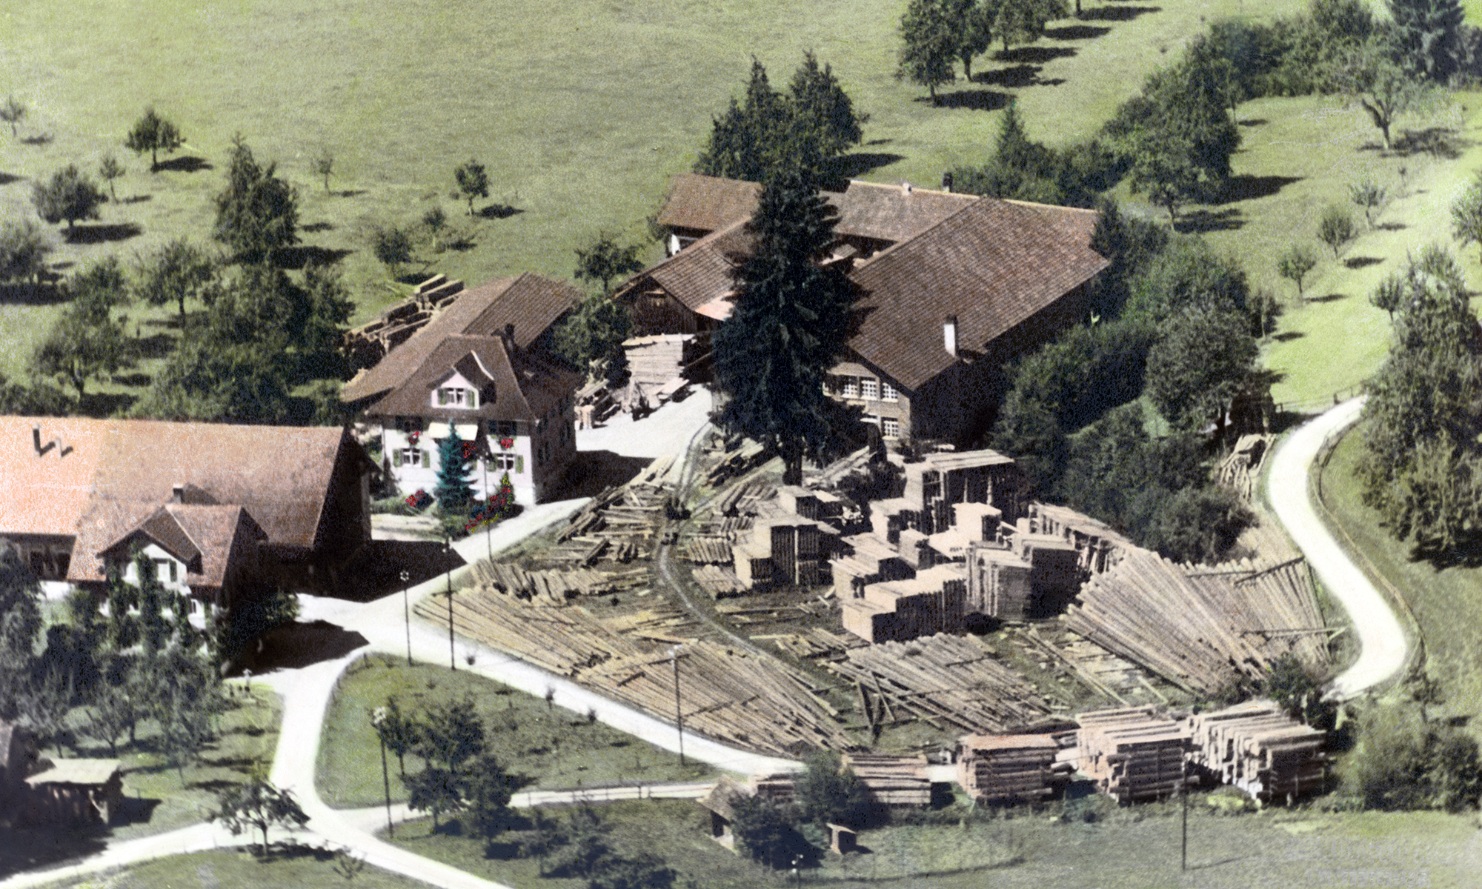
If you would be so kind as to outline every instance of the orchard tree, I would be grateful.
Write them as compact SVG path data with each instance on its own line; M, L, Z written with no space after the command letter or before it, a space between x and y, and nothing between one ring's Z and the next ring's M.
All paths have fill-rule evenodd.
M326 196L330 195L329 182L330 178L333 173L335 160L333 154L324 149L311 160L310 167L312 173L322 179Z
M98 208L104 199L104 195L91 178L75 165L70 164L44 182L34 183L32 200L38 213L45 222L54 224L65 220L70 231L79 219L94 219L98 217Z
M127 290L121 267L115 258L111 257L87 269L72 282L72 302L54 323L50 332L37 348L34 358L35 367L42 374L55 377L73 386L79 398L84 396L86 383L98 375L118 370L129 356L130 344L121 322L113 317L111 310L127 298Z
M1134 138L1134 158L1130 172L1130 183L1133 190L1145 194L1151 202L1165 209L1169 213L1170 225L1176 225L1178 208L1198 196L1201 182L1199 170L1191 159L1192 146L1188 141L1167 133L1143 131Z
M611 281L633 274L643 268L639 256L640 246L635 244L619 245L613 235L603 232L588 248L576 248L577 262L575 274L578 279L599 283L604 295L611 295Z
M124 145L138 154L149 152L151 156L151 173L159 170L158 154L161 150L168 154L177 150L183 143L183 137L174 123L158 115L153 107L149 105L141 117L137 120L125 139Z
M1376 183L1371 179L1366 179L1350 184L1349 189L1350 200L1364 212L1366 225L1372 229L1374 223L1374 214L1383 203L1386 196L1386 189Z
M104 157L100 163L99 170L100 177L109 184L111 201L117 202L115 181L125 175L125 169L111 153Z
M439 240L441 232L446 228L448 221L447 215L441 206L434 205L425 212L422 217L422 222L431 236L431 247L434 252L443 252Z
M217 267L212 257L201 248L183 238L178 238L169 242L150 256L140 260L136 273L135 295L144 302L157 307L173 303L177 306L180 319L185 317L187 300L210 301L213 289L218 285Z
M965 79L972 82L972 62L975 57L988 50L995 32L995 17L997 12L995 0L952 0L951 9L958 35L956 54L963 64Z
M785 483L800 484L804 456L818 459L830 447L832 402L825 393L825 377L845 345L853 296L849 280L838 267L819 264L834 240L835 215L805 175L781 172L765 182L755 216L748 225L757 242L756 251L739 269L736 309L714 335L715 382L728 397L720 415L723 424L756 440L783 459Z
M1336 78L1337 85L1350 101L1360 105L1381 134L1385 151L1392 148L1392 127L1399 116L1418 106L1428 98L1429 93L1422 81L1391 59L1387 48L1372 40L1351 53L1339 69Z
M473 202L477 198L487 198L489 194L489 179L485 166L474 159L470 159L455 169L454 174L458 191L466 198L469 216L474 216Z
M43 231L29 219L18 222L10 221L0 222L0 282L23 281L27 280L38 281L45 268L45 256L49 249Z
M255 830L262 836L259 854L266 855L269 847L268 840L270 827L289 829L302 827L310 820L295 799L291 791L279 788L272 784L258 771L254 770L245 783L229 783L218 793L216 811L212 819L219 821L235 836L249 830Z
M903 42L900 52L896 77L927 87L932 104L938 104L936 87L954 81L953 61L958 55L960 37L953 14L952 0L911 0L901 20L900 30Z
M1049 21L1066 17L1068 13L1064 0L996 0L996 12L993 23L993 32L1001 42L1006 53L1012 44L1033 42L1043 36L1045 27Z
M1319 239L1333 251L1334 259L1338 258L1343 247L1357 235L1357 229L1351 216L1345 208L1336 204L1330 204L1324 211L1319 223Z
M291 185L276 175L276 162L263 167L257 162L250 148L239 135L233 139L226 188L214 198L217 212L213 235L216 239L228 247L234 258L242 262L255 263L270 259L281 250L297 243L297 193Z
M374 227L371 235L372 249L376 259L382 263L393 278L399 278L402 266L412 261L414 257L411 233L403 227L394 224Z
M1303 297L1304 277L1317 265L1317 258L1307 246L1293 243L1279 257L1277 263L1277 271L1280 276L1295 283L1298 288L1299 299Z
M1482 246L1482 170L1473 175L1475 176L1465 190L1451 205L1452 225L1452 232L1463 248L1472 243Z
M13 138L18 136L18 123L25 118L28 110L25 104L18 100L12 95L8 95L3 103L0 103L0 120L10 125Z

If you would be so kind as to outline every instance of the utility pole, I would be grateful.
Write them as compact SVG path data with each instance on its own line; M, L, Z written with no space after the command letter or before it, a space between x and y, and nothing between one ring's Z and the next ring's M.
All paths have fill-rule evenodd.
M372 712L371 720L376 729L380 739L381 755L383 770L383 783L388 831L388 837L394 837L394 831L389 794L389 776L385 738L380 730L387 716L387 711L385 707L377 707Z
M679 755L682 767L686 764L683 743L683 729L679 677L679 660L682 650L682 645L675 645L670 651L670 655L673 666L674 674L675 701L676 711L676 723L678 734Z
M447 561L446 575L447 581L448 627L450 658L450 669L456 672L456 659L454 649L454 625L453 602L453 589L451 585L451 557L453 550L451 544L451 537L445 535L444 555Z
M1181 856L1181 871L1187 871L1188 825L1189 799L1187 776L1187 763L1186 760L1181 772L1182 821Z
M409 586L410 574L408 570L404 569L399 572L400 580L403 586L404 600L404 615L406 626L406 636L407 662L408 666L412 666L413 662L411 650L410 625L409 614Z

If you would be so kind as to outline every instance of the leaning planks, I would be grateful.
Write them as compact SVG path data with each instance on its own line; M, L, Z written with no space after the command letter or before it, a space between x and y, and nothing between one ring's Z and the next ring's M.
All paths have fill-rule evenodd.
M869 709L870 691L894 721L905 713L933 724L946 724L968 732L1000 732L1040 720L1052 712L1049 706L1025 680L993 659L989 652L972 638L940 634L903 643L888 642L850 650L844 658L828 663L828 667L859 687Z
M1321 632L1321 624L1310 587L1297 567L1258 573L1247 562L1213 569L1184 569L1146 550L1135 549L1111 569L1087 582L1063 619L1068 628L1190 692L1209 693L1236 682L1260 679L1275 658L1289 652L1318 667L1328 662Z

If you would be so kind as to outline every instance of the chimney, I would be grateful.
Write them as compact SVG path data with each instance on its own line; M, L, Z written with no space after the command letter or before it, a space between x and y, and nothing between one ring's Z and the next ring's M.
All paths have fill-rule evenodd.
M172 487L172 503L181 504L185 503L185 485L181 483L175 483Z
M944 346L946 351L954 358L958 356L957 328L958 320L955 315L946 317L943 323Z
M504 342L507 350L513 352L515 348L515 325L512 323L507 323L504 328L503 335Z
M33 445L36 452L39 455L43 453L41 433L41 427L39 423L33 425Z
M912 192L912 185L907 181L903 181L901 187L901 192L903 196L909 196Z
M941 190L948 193L952 193L954 180L953 174L951 170L943 172L941 180Z

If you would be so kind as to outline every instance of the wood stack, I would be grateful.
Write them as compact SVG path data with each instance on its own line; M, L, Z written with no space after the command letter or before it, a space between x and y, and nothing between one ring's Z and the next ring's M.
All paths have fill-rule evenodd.
M681 375L687 362L687 349L694 338L694 334L669 334L637 337L626 340L622 344L628 363L630 379L643 387L645 391L654 391L663 387L671 380Z
M952 729L968 732L1000 732L1040 720L1051 712L1049 706L1019 674L993 660L993 655L974 638L938 635L903 643L884 643L849 650L846 658L828 664L828 668L853 683L859 696L861 709L870 726L910 722L919 719L940 730Z
M1039 801L1055 795L1069 778L1069 767L1056 767L1061 746L1048 734L1017 734L1013 735L967 735L960 739L958 749L959 781L967 793L979 804Z
M715 504L714 510L717 515L734 516L746 514L754 515L756 506L759 502L770 499L775 495L776 487L765 481L754 481L732 486Z
M502 593L524 599L537 599L549 604L564 604L567 600L580 596L605 595L646 585L648 581L647 569L639 568L616 571L599 571L585 568L564 570L558 569L527 571L511 564L482 560L474 564L474 573L477 583Z
M1189 729L1151 706L1093 711L1076 717L1080 725L1078 735L1080 770L1096 782L1099 790L1122 803L1167 798L1188 785L1189 777L1185 758L1189 743Z
M1068 628L1192 693L1210 693L1236 682L1252 682L1264 676L1273 661L1289 652L1311 666L1327 664L1324 629L1305 573L1297 563L1262 569L1244 562L1223 569L1184 569L1147 550L1133 549L1113 568L1086 583L1064 618Z
M395 304L383 311L375 320L348 330L342 335L341 348L356 368L370 367L428 323L435 314L454 300L465 289L462 281L448 279L443 275L436 275L419 284L411 297Z
M865 753L846 753L841 758L842 768L852 771L864 786L873 805L890 807L925 807L930 805L932 798L931 784L927 772L927 761L925 755L899 756Z
M1131 541L1104 523L1066 507L1036 502L1030 505L1028 518L1030 527L1034 533L1060 537L1072 545L1078 554L1078 565L1086 574L1099 574L1113 566L1127 553L1139 549Z
M688 538L680 548L680 557L695 564L728 565L732 562L731 541L723 537L706 535Z
M780 650L800 659L834 659L844 656L849 650L867 645L864 641L852 635L835 633L816 627L812 627L803 632L760 635L752 636L751 640L761 642L770 641Z
M1274 436L1261 434L1248 434L1240 437L1231 453L1217 466L1216 481L1248 501L1252 500L1261 472L1261 468L1274 440Z
M764 450L760 444L747 440L736 450L724 453L715 466L710 469L706 476L707 483L717 485L727 480L743 475L765 460Z
M740 595L747 591L747 586L728 568L712 565L703 565L692 571L692 577L698 585L714 598L718 599Z
M1188 721L1193 746L1191 762L1224 783L1233 785L1257 800L1267 801L1298 797L1305 792L1316 792L1323 788L1326 776L1323 732L1291 719L1275 702L1260 700L1246 702L1226 709L1192 715Z

